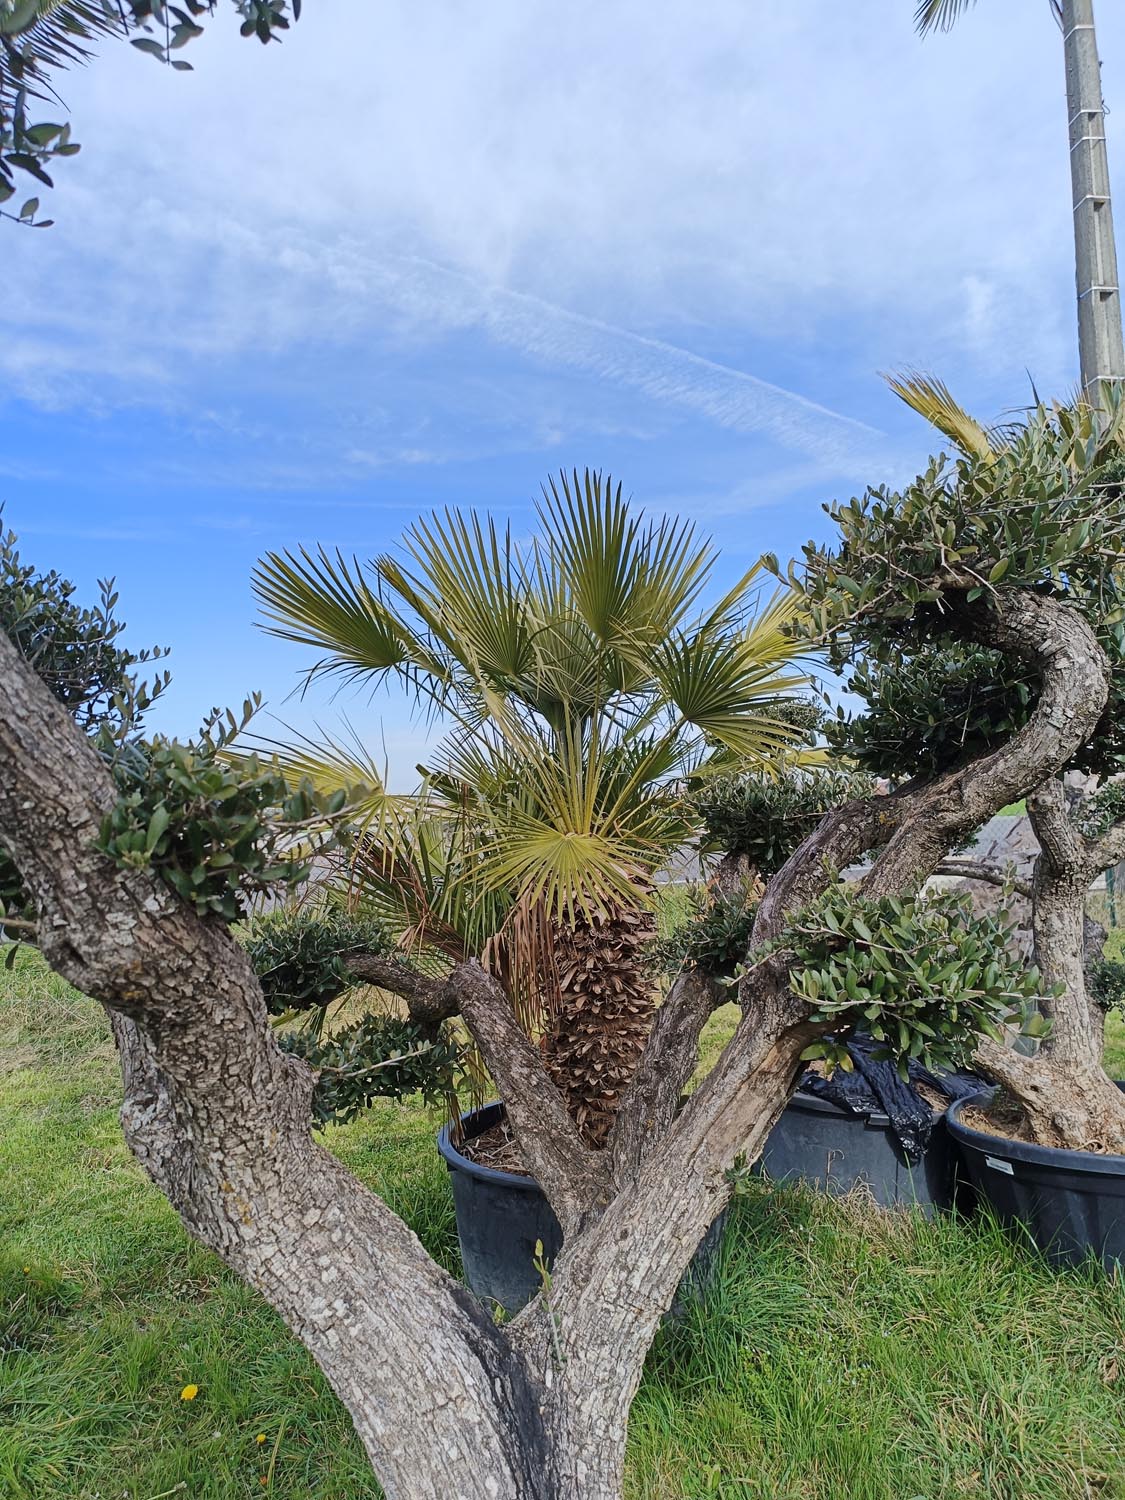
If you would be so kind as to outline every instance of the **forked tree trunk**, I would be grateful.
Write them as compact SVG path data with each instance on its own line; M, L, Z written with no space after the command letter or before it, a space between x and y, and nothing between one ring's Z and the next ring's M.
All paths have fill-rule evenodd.
M1089 930L1085 910L1088 891L1114 845L1084 837L1070 816L1062 783L1054 777L1028 798L1028 811L1041 846L1031 890L1034 955L1048 992L1039 1006L1051 1027L1033 1059L993 1046L981 1047L982 1063L1020 1103L1036 1143L1049 1147L1125 1154L1125 1095L1106 1074L1103 1064L1105 1015L1087 990Z
M1049 600L1015 594L979 616L979 637L1038 667L1041 703L1007 746L924 784L832 812L771 883L759 909L748 969L740 984L741 1022L708 1077L678 1110L715 995L692 975L675 984L651 1030L603 1150L589 1148L497 983L471 962L441 981L413 975L408 990L432 1017L456 1004L505 1099L524 1155L563 1225L566 1240L548 1291L508 1325L496 1327L466 1291L440 1269L388 1207L310 1138L311 1071L277 1049L250 962L220 923L201 919L148 870L118 868L92 848L100 821L117 794L89 745L0 633L0 838L32 894L40 947L52 967L111 1011L126 1086L123 1120L131 1148L192 1231L265 1296L315 1357L350 1414L389 1500L620 1500L628 1415L652 1338L698 1243L727 1201L738 1159L754 1160L795 1083L802 1049L824 1030L793 991L782 954L757 951L782 932L787 913L813 898L865 849L882 849L868 878L873 890L901 891L929 873L942 855L1001 806L1025 794L1065 763L1094 727L1106 697L1074 690L1105 663L1082 617Z

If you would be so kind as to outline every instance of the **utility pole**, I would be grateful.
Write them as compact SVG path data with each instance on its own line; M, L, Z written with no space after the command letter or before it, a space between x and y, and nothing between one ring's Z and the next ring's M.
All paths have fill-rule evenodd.
M1095 395L1098 381L1125 378L1125 349L1123 345L1121 303L1113 225L1100 70L1094 23L1093 0L1061 0L1069 123L1071 177L1073 192L1081 381L1085 391Z

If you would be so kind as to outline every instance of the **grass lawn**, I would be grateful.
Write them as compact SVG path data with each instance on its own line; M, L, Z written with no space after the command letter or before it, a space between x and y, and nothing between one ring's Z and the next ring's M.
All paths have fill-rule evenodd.
M1052 1272L988 1225L872 1213L799 1193L761 1191L736 1204L717 1283L708 1298L656 1345L633 1413L629 1500L897 1500L1125 1498L1125 1284L1094 1271ZM0 991L0 1495L5 1500L241 1499L265 1494L290 1500L365 1500L378 1494L345 1415L305 1353L265 1305L192 1241L126 1153L115 1118L118 1088L107 1033L93 1005L73 995L25 951ZM448 1188L431 1140L436 1122L419 1108L386 1106L328 1137L331 1147L400 1211L444 1264L456 1268L456 1241ZM1125 1032L1116 1028L1116 1047L1125 1072ZM188 1383L200 1387L191 1403L179 1398Z

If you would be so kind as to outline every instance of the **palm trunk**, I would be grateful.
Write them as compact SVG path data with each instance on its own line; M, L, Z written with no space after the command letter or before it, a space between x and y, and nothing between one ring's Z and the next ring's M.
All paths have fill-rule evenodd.
M546 1065L583 1137L594 1146L603 1146L622 1098L634 1076L651 1026L655 1008L654 985L647 968L646 949L654 934L654 918L643 910L619 908L601 916L580 917L574 924L556 930L558 992L544 1048Z

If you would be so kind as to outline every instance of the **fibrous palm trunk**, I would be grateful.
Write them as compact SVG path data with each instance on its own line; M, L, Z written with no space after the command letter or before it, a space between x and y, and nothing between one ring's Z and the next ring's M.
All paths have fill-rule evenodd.
M652 1023L656 996L645 950L655 934L653 917L646 911L619 907L602 914L592 913L556 930L555 943L558 989L544 1046L546 1064L584 1138L596 1147L604 1144L621 1099L635 1072Z

